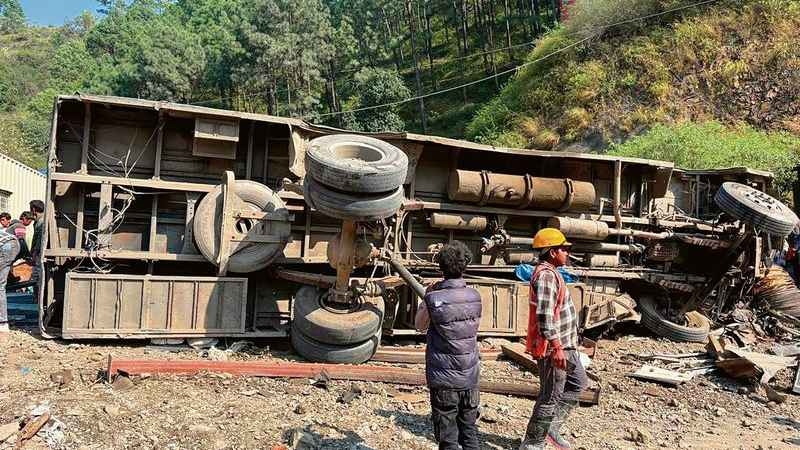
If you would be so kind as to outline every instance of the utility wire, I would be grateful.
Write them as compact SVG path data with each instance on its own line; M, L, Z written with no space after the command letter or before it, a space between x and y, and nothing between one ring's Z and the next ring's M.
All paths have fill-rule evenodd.
M534 45L537 40L522 43L495 49L479 53L476 53L447 60L446 64L466 59L469 59L495 53L503 52L510 49ZM240 93L225 97L220 97L188 103L190 105L195 105L199 106L224 100L247 98L265 94L265 90L257 90ZM364 68L369 68L369 66L362 67L340 71L335 74L356 72ZM352 80L354 76L338 78L335 81L340 82ZM285 94L288 91L284 88L275 90L275 95ZM409 67L405 70L411 70L413 67ZM332 80L324 80L329 83ZM440 82L446 80L437 80Z
M661 16L678 11L696 7L719 1L720 0L706 0L699 2L674 8L660 12L621 21L593 29L595 32L586 37L547 54L534 60L519 65L515 67L486 77L456 86L402 100L379 105L375 105L343 111L318 114L313 115L314 118L328 117L342 114L358 112L394 106L403 104L457 90L502 76L517 71L522 68L535 64L586 42L604 30L626 24L646 20L655 17ZM579 31L582 32L587 31L587 28ZM312 116L303 116L304 119Z

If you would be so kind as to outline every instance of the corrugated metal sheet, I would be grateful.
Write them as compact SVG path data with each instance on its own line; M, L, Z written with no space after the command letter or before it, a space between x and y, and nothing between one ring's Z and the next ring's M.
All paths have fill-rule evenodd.
M6 212L9 212L13 218L18 218L21 212L29 210L29 202L35 199L44 200L45 196L47 183L46 175L15 160L4 155L0 154L0 191L9 196Z

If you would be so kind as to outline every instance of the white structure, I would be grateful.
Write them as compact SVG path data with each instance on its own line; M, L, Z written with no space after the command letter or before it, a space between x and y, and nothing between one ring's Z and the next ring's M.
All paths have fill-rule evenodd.
M0 212L9 212L14 219L18 218L21 212L29 210L29 201L36 199L44 201L47 183L46 175L7 156L0 154Z

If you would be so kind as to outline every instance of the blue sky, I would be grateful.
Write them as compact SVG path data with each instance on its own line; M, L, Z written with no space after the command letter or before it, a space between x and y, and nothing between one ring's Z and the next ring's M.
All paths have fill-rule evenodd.
M35 25L61 25L66 21L78 16L82 11L87 10L95 14L98 4L97 0L19 0L22 6L29 22Z

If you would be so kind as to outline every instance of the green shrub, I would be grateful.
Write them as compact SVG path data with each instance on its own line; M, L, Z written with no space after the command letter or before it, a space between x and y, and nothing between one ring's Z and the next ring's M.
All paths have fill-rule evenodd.
M703 169L737 167L745 167L770 171L775 175L775 187L785 199L788 194L795 179L793 169L800 164L800 137L784 132L770 132L758 131L748 126L728 127L714 121L702 123L686 123L674 126L657 125L644 134L612 147L609 153L613 155L672 161L678 167L688 169Z

